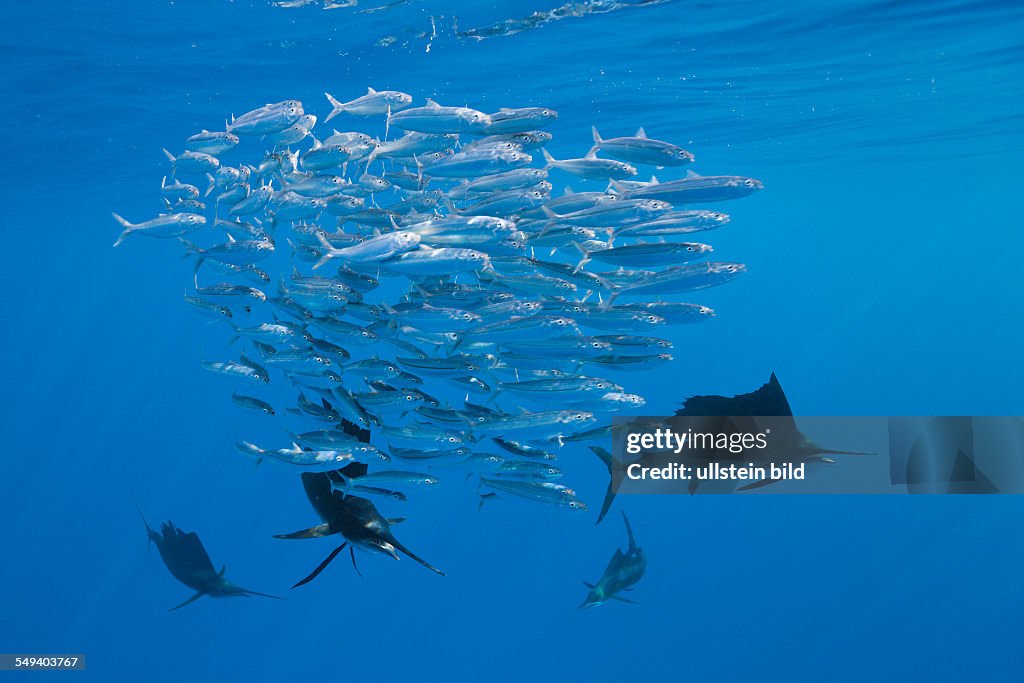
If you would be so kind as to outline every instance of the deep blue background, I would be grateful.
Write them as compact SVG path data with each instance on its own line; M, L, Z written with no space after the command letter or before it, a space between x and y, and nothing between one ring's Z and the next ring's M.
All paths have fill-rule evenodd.
M593 123L608 137L645 126L650 135L683 143L698 156L697 171L757 176L767 189L728 208L734 223L711 238L719 257L749 264L747 277L694 299L719 310L715 321L679 332L672 372L638 378L652 413L669 411L687 394L748 391L776 370L798 414L1021 414L1021 151L1024 140L1024 12L1019 2L714 2L675 2L558 22L527 33L477 42L455 40L447 27L484 25L552 6L534 0L457 7L424 1L373 14L272 7L262 2L7 3L0 12L3 222L2 323L5 451L0 469L0 652L85 652L94 680L233 679L242 672L259 681L325 674L349 680L553 679L1018 680L1021 667L1021 504L1015 497L635 497L622 501L649 556L649 572L633 596L642 603L573 611L624 535L617 511L604 524L515 501L477 511L473 488L454 480L407 503L401 539L450 574L444 580L407 561L364 558L362 580L343 562L283 602L205 600L173 615L164 611L188 595L149 551L129 494L134 491L152 522L167 518L200 533L216 564L228 563L228 576L253 589L281 593L333 547L329 541L289 544L269 537L316 522L291 470L253 467L233 451L233 441L258 430L232 408L224 382L200 369L199 360L222 350L226 339L180 304L190 269L166 243L138 239L111 250L118 231L110 210L138 219L152 213L166 146L265 102L296 96L323 117L323 89L347 100L371 85L476 107L547 105L561 112L551 150L559 158L585 150ZM605 482L600 464L584 448L563 452L560 462L585 500L598 505ZM426 52L431 15L442 30Z

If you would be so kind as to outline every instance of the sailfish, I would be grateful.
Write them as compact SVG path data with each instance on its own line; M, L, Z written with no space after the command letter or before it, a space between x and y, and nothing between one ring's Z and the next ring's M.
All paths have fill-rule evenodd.
M676 416L708 418L707 425L708 431L727 432L737 431L738 427L731 418L740 417L768 417L783 418L772 423L773 434L772 439L773 453L782 453L794 461L829 464L834 462L825 455L867 455L871 453L831 449L818 445L803 434L797 426L788 400L776 376L773 372L768 381L755 391L728 397L716 395L694 396L686 399L676 412ZM599 457L608 469L609 481L602 507L596 523L600 523L612 505L615 496L612 479L613 455L603 448L592 446L591 450ZM739 491L749 490L775 483L776 479L764 479L739 487ZM696 493L698 482L694 479L690 484L690 493Z
M278 539L295 539L318 538L336 534L342 535L345 540L336 548L307 576L295 584L293 588L309 583L325 569L345 548L349 547L353 565L358 573L354 551L356 547L386 554L398 560L400 552L434 572L444 577L443 572L418 556L397 540L391 531L391 525L403 520L389 519L382 516L370 500L352 495L346 495L332 487L332 482L336 482L339 475L347 479L357 478L366 472L366 464L353 463L335 472L304 472L301 476L306 495L316 512L323 522L310 528L287 534L275 535Z
M159 533L149 526L137 505L136 505L146 529L149 540L156 545L163 561L172 575L181 583L196 591L195 595L167 611L174 611L191 603L206 595L214 598L258 596L276 599L281 597L249 590L236 585L224 578L226 566L217 572L197 534L193 532L184 532L170 521L163 524Z
M600 605L611 599L634 604L635 602L619 595L620 592L629 591L642 577L646 569L646 557L642 549L637 545L628 519L623 511L623 516L628 537L628 547L626 552L617 548L597 584L583 583L589 589L589 593L578 609Z

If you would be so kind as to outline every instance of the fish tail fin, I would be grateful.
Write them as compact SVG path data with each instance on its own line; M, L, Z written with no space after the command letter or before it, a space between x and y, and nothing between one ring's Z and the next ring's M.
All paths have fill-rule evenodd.
M592 446L590 448L599 458L604 463L608 470L609 480L602 506L595 524L600 524L612 505L615 495L613 488L612 477L612 469L613 463L612 454L602 447Z
M546 148L542 148L542 153L545 160L545 170L555 165L556 161Z
M613 179L609 181L609 190L614 190L615 193L626 197L631 193L628 187L616 180Z
M602 302L599 306L599 310L603 311L607 310L613 306L615 301L620 294L620 290L617 288L613 288L610 292L608 297L606 301Z
M311 269L316 270L333 258L335 254L338 250L333 247L323 234L318 232L316 236L318 240L324 248L325 251L323 255Z
M573 246L581 253L582 257L576 266L573 271L574 274L579 272L585 265L591 261L590 256L591 252L578 242L573 241Z
M595 155L600 148L603 141L596 127L597 126L592 126L593 145L587 153L586 157L591 157Z
M117 222L122 226L123 231L113 245L115 247L119 246L135 229L135 226L116 213L112 212L112 215Z
M206 178L208 179L209 183L208 187L204 193L204 197L209 196L215 187L216 184L216 180L212 174L206 172Z
M185 253L181 258L187 258L190 256L195 255L199 256L198 262L196 270L198 270L198 264L201 264L203 260L200 249L197 245L186 239L179 237L179 241L185 249Z
M344 105L335 98L329 93L325 92L324 94L328 100L332 107L332 112L324 119L325 123L329 121L343 111L344 111Z
M376 159L378 154L379 146L379 139L378 141L378 145L373 148L367 156L365 163L364 172L367 172L370 166ZM382 164L382 178L385 174Z
M162 150L165 155L173 165L176 161L176 157L165 148L162 148ZM173 174L172 177L173 179Z

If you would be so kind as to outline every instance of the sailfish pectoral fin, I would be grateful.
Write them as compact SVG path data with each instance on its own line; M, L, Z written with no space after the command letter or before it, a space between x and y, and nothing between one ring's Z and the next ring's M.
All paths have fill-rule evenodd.
M298 531L287 534L275 535L272 537L279 539L297 539L318 538L330 535L329 525L324 523L307 529Z
M181 608L186 606L202 597L207 593L200 591L195 594L183 602L178 605L174 607L169 609L168 611L175 611Z
M307 583L308 583L318 576L348 544L347 540L329 554L325 560L318 565L310 574L292 586L292 590Z
M614 501L615 495L613 488L612 468L613 464L612 456L606 449L599 447L591 446L590 449L595 453L608 469L609 480L602 506L597 519L594 525L600 524L606 515Z
M630 604L639 605L639 603L635 601L628 599L618 595L614 595L610 597L612 599Z
M353 566L358 575L362 578L364 578L359 569L357 565L356 559L354 551L354 546L350 546L350 554Z
M769 485L781 481L781 479L768 478L756 481L745 485L736 489L737 492L751 490Z

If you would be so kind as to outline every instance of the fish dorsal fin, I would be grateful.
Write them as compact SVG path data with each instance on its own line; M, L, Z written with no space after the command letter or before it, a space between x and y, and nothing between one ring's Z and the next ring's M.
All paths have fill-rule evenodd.
M226 565L223 565L221 570L220 570L219 574L222 578L225 575L226 571Z
M432 108L438 108L442 105L440 105L434 100L430 98L426 98L426 106Z
M567 186L564 189L564 194L567 195L571 195L576 193L574 191L571 187Z
M595 148L591 148L587 153L584 158L587 159L592 159L596 158L597 154L597 149Z
M229 242L232 243L236 242L235 238L229 233L227 233L226 236Z
M635 137L639 138L643 138L646 139L647 135L644 128L640 127L636 132Z
M255 363L250 359L243 353L241 354L240 355L240 360L242 364L248 365L252 366Z
M368 95L376 94L377 92L376 90L371 87L368 87L367 92Z
M688 170L686 174L686 178L700 178L704 176L702 176L692 170Z
M657 179L655 175L652 174L650 178L649 184L654 185L659 184L659 180Z
M595 585L585 581L582 581L583 585L589 589L593 591L596 587Z
M508 112L513 112L516 110L514 109L501 107L503 108L499 108L499 112L505 113Z
M302 451L303 450L301 446L297 443L296 442L292 442L292 446L294 450L298 451Z
M322 144L316 137L311 134L310 137L314 138L313 139L313 143L310 149L310 151L312 151L318 149L322 146Z

